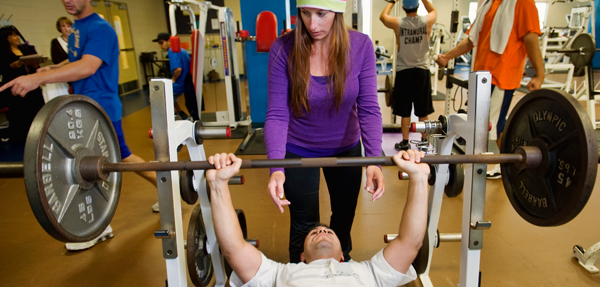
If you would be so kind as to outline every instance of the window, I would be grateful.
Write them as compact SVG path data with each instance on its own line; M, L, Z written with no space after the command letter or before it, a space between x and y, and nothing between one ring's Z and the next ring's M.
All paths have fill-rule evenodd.
M471 23L473 23L476 16L478 5L478 3L476 2L470 2L469 7L469 18Z
M419 5L417 13L420 16L427 15L428 13L423 4L422 1L419 1ZM434 3L432 2L434 1L430 0L431 3Z
M547 12L548 6L548 2L537 2L535 3L538 11L538 15L540 23L540 29L543 29L546 22Z

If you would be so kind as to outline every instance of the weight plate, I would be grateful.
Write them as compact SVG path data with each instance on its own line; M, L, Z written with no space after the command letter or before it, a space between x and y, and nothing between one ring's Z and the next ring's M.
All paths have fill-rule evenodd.
M181 170L180 173L180 191L181 197L186 204L192 205L196 203L198 199L198 194L195 190L193 186L193 178L194 174L192 170Z
M456 197L462 192L464 185L464 169L462 164L448 164L448 176L449 176L447 185L444 188L444 193L450 198Z
M385 91L386 89L385 96L386 104L389 108L390 107L394 104L393 90L394 86L393 88L392 78L388 75L386 75L385 82Z
M571 61L576 68L586 67L592 60L594 56L596 47L594 39L588 34L583 33L576 37L571 45L570 49L574 49L578 50L581 48L583 48L581 52L571 52L567 53Z
M83 180L79 172L79 163L83 156L105 156L112 164L120 161L120 151L116 134L109 118L99 104L85 96L71 95L56 98L47 103L37 114L30 128L24 150L24 178L29 203L36 218L46 232L58 240L66 242L83 242L88 241L100 235L110 223L116 209L120 195L121 181L121 173L111 173L106 181L90 182Z
M192 212L188 226L186 256L189 276L195 286L208 286L214 273L211 258L206 249L206 233L201 212L200 205L196 205Z
M245 239L247 239L247 227L245 215L242 209L235 209L241 229L242 229L243 237ZM226 274L229 278L230 277L233 270L231 266L229 264L225 258L225 268Z
M541 167L537 169L520 169L514 164L500 164L504 186L509 200L519 215L532 224L540 226L555 226L569 222L583 209L589 198L595 183L598 153L595 132L590 119L585 111L574 97L563 91L542 89L530 93L517 103L506 124L502 141L501 153L513 153L518 146L536 146L541 149L543 156Z

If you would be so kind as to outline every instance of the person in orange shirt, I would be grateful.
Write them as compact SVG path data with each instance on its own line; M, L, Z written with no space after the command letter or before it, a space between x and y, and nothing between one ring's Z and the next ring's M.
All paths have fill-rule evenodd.
M538 37L541 33L537 9L533 0L486 0L478 10L476 18L469 31L469 37L464 39L455 47L446 53L438 55L437 63L441 66L445 66L449 60L464 54L476 47L473 70L477 71L488 70L492 75L492 94L490 102L490 122L495 123L489 137L497 142L500 147L500 141L506 118L515 89L519 87L523 74L526 56L528 57L534 68L536 74L527 85L530 92L539 89L545 78L544 62L541 56ZM492 171L488 172L488 178L501 178L500 169L498 164Z

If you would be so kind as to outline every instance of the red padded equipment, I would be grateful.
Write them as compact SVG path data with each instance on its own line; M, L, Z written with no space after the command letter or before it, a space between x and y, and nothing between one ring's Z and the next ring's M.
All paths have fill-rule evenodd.
M257 52L269 52L271 46L277 37L277 18L273 12L267 11L263 11L257 16L256 27L256 32Z
M181 51L181 47L180 38L177 36L171 36L169 40L170 40L171 48L172 52L176 53L180 53Z
M237 32L236 33L236 37L245 38L249 37L250 35L249 36L249 31L247 30L241 30Z

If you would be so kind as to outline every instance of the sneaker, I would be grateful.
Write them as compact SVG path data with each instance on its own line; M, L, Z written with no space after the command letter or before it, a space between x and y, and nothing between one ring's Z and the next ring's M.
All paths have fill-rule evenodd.
M396 144L395 145L395 149L399 151L405 150L403 151L410 149L410 145L408 141L406 140L404 140Z
M111 226L109 224L108 226L99 236L92 240L86 242L68 243L65 244L65 248L70 251L78 251L87 249L92 247L98 243L105 241L110 238L114 237Z
M152 211L156 213L158 213L160 211L159 208L159 204L158 202L156 203L152 206Z
M499 179L503 176L501 176L501 172L500 165L498 164L496 164L494 168L486 173L486 178L489 179Z

